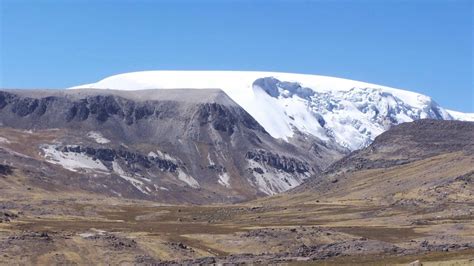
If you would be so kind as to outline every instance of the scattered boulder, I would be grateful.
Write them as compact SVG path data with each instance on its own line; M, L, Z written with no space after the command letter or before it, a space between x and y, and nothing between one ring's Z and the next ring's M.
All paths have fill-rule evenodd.
M105 234L96 234L86 237L86 239L92 240L101 241L105 242L107 246L111 247L114 250L121 251L119 250L132 249L136 249L137 247L137 243L135 240L123 237L120 237L113 234L107 233Z
M0 176L4 176L11 175L13 172L13 167L9 166L10 165L0 164Z
M0 211L0 223L5 222L9 222L16 218L18 218L18 214L16 214L10 211L4 210L5 211Z

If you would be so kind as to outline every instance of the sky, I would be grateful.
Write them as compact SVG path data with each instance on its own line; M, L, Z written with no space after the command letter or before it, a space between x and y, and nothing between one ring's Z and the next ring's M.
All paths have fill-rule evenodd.
M371 0L294 1L264 0L168 0L120 0L116 1L56 0L0 0L0 88L63 88L97 81L110 75L141 70L244 70L289 72L332 76L352 79L419 92L430 96L443 107L466 112L474 112L473 28L474 6L470 0L391 0L381 1Z

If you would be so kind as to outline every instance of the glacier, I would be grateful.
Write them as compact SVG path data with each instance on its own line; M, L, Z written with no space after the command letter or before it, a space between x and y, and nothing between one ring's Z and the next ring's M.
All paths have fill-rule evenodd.
M375 137L397 124L425 118L449 120L453 119L474 121L474 115L444 109L428 96L413 92L369 83L333 77L314 75L272 72L236 71L140 71L111 76L94 83L76 86L69 89L104 89L127 90L162 89L221 89L260 123L271 136L289 141L297 132L314 136L324 141L335 142L351 151L365 147L373 141Z

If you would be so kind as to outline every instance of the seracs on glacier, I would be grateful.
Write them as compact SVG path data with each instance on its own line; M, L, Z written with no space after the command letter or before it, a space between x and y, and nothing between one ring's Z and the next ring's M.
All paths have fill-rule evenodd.
M297 131L314 136L325 141L333 141L350 150L362 148L372 142L375 137L394 125L404 122L427 118L448 120L453 119L474 121L474 114L466 114L444 109L429 97L421 94L374 84L332 77L312 75L270 72L230 71L143 71L110 76L96 83L77 86L71 89L84 88L125 90L162 89L221 89L258 121L272 137L289 140Z

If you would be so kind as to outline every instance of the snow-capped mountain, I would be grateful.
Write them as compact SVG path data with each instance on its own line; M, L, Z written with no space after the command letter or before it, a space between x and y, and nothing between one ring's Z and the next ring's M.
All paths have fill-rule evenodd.
M310 134L324 141L335 142L351 151L367 146L375 137L396 124L427 118L449 120L474 120L474 114L466 114L444 109L428 96L412 92L379 85L345 79L323 76L272 72L220 71L143 71L112 76L95 83L77 86L72 88L90 88L124 90L161 89L209 89L214 88L221 89L258 121L272 137L290 140L296 132Z
M419 94L377 85L329 77L293 74L261 72L152 71L124 74L110 77L93 84L77 86L75 90L0 90L0 123L4 140L0 140L0 148L12 166L41 177L46 171L60 187L74 186L89 191L122 197L196 203L230 202L241 201L278 193L294 188L309 179L319 179L325 170L351 151L367 146L379 135L394 125L423 118L444 120L459 119L470 120L474 115L444 110L429 97Z

